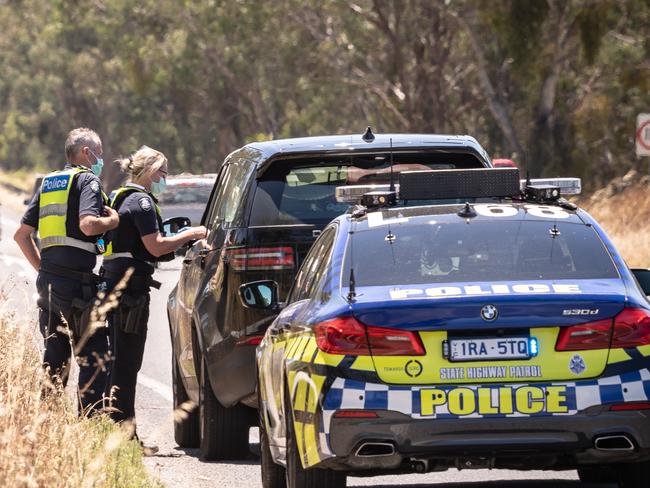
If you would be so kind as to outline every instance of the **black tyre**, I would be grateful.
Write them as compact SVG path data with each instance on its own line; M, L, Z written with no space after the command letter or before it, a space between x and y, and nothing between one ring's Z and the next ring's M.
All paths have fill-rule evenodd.
M345 488L347 484L347 477L346 473L329 469L319 468L303 468L299 453L293 428L293 415L287 387L285 390L285 399L284 406L286 414L286 484L287 488Z
M226 408L221 405L214 395L208 377L205 359L201 357L201 372L199 376L200 389L199 413L200 435L200 455L203 460L238 460L247 458L249 454L249 430L251 418L251 409L242 405L237 405L231 408Z
M259 434L261 457L261 470L262 484L263 488L286 488L286 471L284 467L275 463L272 457L269 445L269 439L266 430L260 396L258 391Z
M581 467L577 469L579 479L584 483L591 483L595 484L600 483L613 483L617 482L617 474L615 470L609 467L593 466L586 467Z
M174 415L174 437L176 442L180 447L189 448L194 448L199 447L200 441L199 417L198 408L188 408L188 405L182 405L190 400L183 383L175 355L172 353L172 375Z
M625 464L617 466L618 478L620 488L650 488L650 461L631 464Z

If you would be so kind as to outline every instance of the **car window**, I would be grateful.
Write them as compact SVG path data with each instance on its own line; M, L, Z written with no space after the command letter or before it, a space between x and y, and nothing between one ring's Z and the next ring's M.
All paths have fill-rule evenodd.
M313 297L327 271L336 232L335 228L331 227L324 231L320 237L314 244L304 261L296 277L293 290L288 302L292 302Z
M233 223L241 210L243 206L243 196L245 192L245 187L254 168L254 165L244 160L236 160L225 166L223 174L219 181L219 185L216 196L216 205L214 211L210 213L211 228L221 225L225 227L230 227Z
M250 225L258 226L304 224L324 225L346 211L349 205L335 200L335 190L337 186L388 183L391 175L390 156L385 154L359 156L354 160L339 159L336 164L330 164L328 159L311 161L300 160L276 161L258 182L250 219ZM392 170L396 182L400 171L430 170L435 169L453 169L471 167L481 167L480 161L467 155L449 154L418 154L398 155Z
M399 224L354 232L351 251L347 255L343 278L347 282L351 260L357 286L466 282L573 279L598 279L617 278L618 274L609 254L593 229L582 224L534 221L472 222L468 225L463 221L439 221L431 216L417 218L426 221L419 224Z
M172 181L168 181L168 186L158 198L159 205L205 204L208 201L214 182L209 180L192 182L193 181L186 181L181 183L177 183Z

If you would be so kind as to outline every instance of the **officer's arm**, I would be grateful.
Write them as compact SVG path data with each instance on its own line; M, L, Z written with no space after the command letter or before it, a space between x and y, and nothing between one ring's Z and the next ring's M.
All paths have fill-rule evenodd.
M147 251L151 254L157 257L173 252L191 240L198 240L204 238L206 234L206 229L202 226L198 226L187 230L173 236L165 237L159 232L152 233L141 237L143 243Z
M38 271L40 267L41 260L39 251L32 237L35 228L22 222L20 226L14 234L14 239L24 255L31 265Z
M113 209L105 205L104 210L104 216L97 216L90 214L81 215L79 222L79 227L82 233L89 237L101 235L108 231L116 228L119 224L119 217L117 212Z

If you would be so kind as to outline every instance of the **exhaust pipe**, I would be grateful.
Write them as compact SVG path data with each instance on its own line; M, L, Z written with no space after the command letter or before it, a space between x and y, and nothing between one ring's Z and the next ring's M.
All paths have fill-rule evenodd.
M384 442L365 442L360 445L356 452L354 456L367 458L371 457L375 457L390 456L396 453L395 448L392 443Z
M634 451L634 445L630 438L625 435L609 435L607 436L601 436L596 438L594 442L595 448L602 451Z

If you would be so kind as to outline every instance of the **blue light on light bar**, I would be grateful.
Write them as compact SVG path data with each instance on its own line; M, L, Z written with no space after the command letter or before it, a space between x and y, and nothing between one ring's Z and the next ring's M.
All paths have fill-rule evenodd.
M538 355L539 349L539 345L538 340L534 337L530 337L529 340L529 349L530 357L534 357Z

